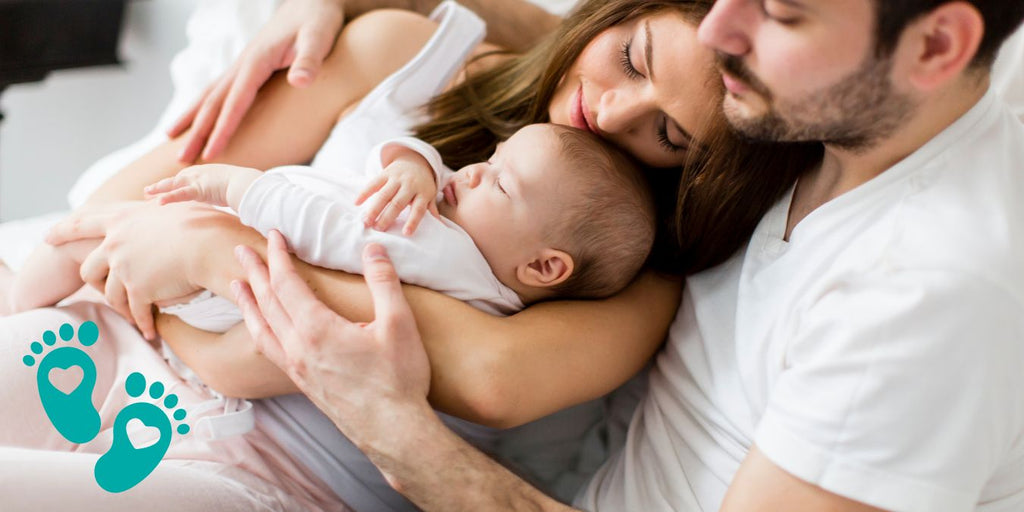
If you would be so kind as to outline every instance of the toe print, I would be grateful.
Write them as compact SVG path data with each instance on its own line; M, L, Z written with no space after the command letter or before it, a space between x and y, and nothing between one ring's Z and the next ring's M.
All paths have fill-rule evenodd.
M97 462L94 473L97 481L102 488L113 493L123 492L135 486L149 475L156 467L167 451L172 437L172 421L168 416L179 422L185 419L186 411L182 409L171 410L179 403L175 394L164 395L164 385L154 381L148 388L148 397L154 400L162 399L163 408L153 403L141 401L129 404L119 412L115 419L113 429L113 441L111 447ZM136 371L127 377L124 390L133 398L141 397L147 391L146 378ZM181 423L175 429L179 435L187 434L190 428L187 424ZM152 432L151 436L139 435L144 432ZM131 424L138 425L142 428L131 428Z
M41 342L35 341L30 344L31 355L24 356L22 362L29 367L36 365L36 357L44 355L37 369L37 385L41 403L52 424L61 435L73 443L85 443L95 438L100 429L100 417L92 402L92 395L96 382L96 367L90 356L78 347L69 344L75 337L75 329L65 322L58 330L61 342L57 342L57 336L51 331L44 331ZM92 346L98 339L98 327L91 321L79 325L77 340L84 347Z

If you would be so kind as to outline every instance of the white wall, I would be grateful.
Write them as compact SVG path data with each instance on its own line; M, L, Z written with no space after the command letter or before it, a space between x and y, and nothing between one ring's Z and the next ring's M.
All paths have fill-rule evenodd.
M65 194L79 174L99 157L139 139L153 127L171 95L168 66L171 58L185 43L185 22L196 0L149 0L128 2L120 54L123 65L52 72L43 82L11 86L0 96L0 108L6 117L0 123L0 220L11 220L67 208Z

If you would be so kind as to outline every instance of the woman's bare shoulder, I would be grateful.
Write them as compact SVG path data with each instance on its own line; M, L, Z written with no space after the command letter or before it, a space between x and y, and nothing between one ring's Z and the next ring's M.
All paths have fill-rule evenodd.
M342 32L336 49L342 47L362 55L368 68L364 71L373 71L377 69L390 72L412 59L424 46L438 27L437 23L424 16L410 11L394 9L379 9L360 16L349 23Z

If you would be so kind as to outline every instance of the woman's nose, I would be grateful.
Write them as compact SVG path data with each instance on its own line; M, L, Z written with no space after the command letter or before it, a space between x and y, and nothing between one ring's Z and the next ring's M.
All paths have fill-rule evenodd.
M615 89L606 91L602 94L595 123L601 132L609 134L619 134L627 132L636 124L639 119L649 111L652 103L639 88L632 89Z

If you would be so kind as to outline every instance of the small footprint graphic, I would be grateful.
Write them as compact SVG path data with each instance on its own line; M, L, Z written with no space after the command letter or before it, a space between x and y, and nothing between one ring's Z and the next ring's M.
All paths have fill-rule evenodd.
M94 439L100 430L100 417L92 402L92 394L96 383L97 371L94 363L88 354L77 347L64 345L52 349L57 342L57 336L49 330L42 334L43 345L38 341L31 342L30 351L37 356L44 352L44 345L52 348L40 362L37 371L37 384L41 403L49 419L58 432L69 441L80 444ZM71 392L66 393L54 386L49 376L53 369L68 370L78 366L82 371L82 380ZM92 346L98 340L98 328L94 322L86 321L78 327L78 341L84 346ZM76 333L71 324L63 323L59 329L59 336L65 342L70 342ZM25 355L22 362L29 367L35 365L36 359L31 355Z
M166 412L156 405L146 402L136 402L128 405L118 413L114 421L112 445L108 452L99 458L94 469L94 475L99 485L108 492L117 493L130 489L147 477L156 467L168 449L172 437L171 423ZM135 447L127 432L128 423L133 420L138 420L147 426L159 430L159 439L149 446ZM146 389L146 379L141 373L135 372L126 378L125 387L128 394L133 397L140 397ZM149 398L158 399L164 394L164 385L160 382L153 382L149 387ZM163 398L163 406L169 410L177 406L178 398L175 394L169 394ZM178 409L173 412L173 418L178 421L184 420L187 412L183 409ZM179 424L176 429L180 435L188 434L190 427L186 424Z

